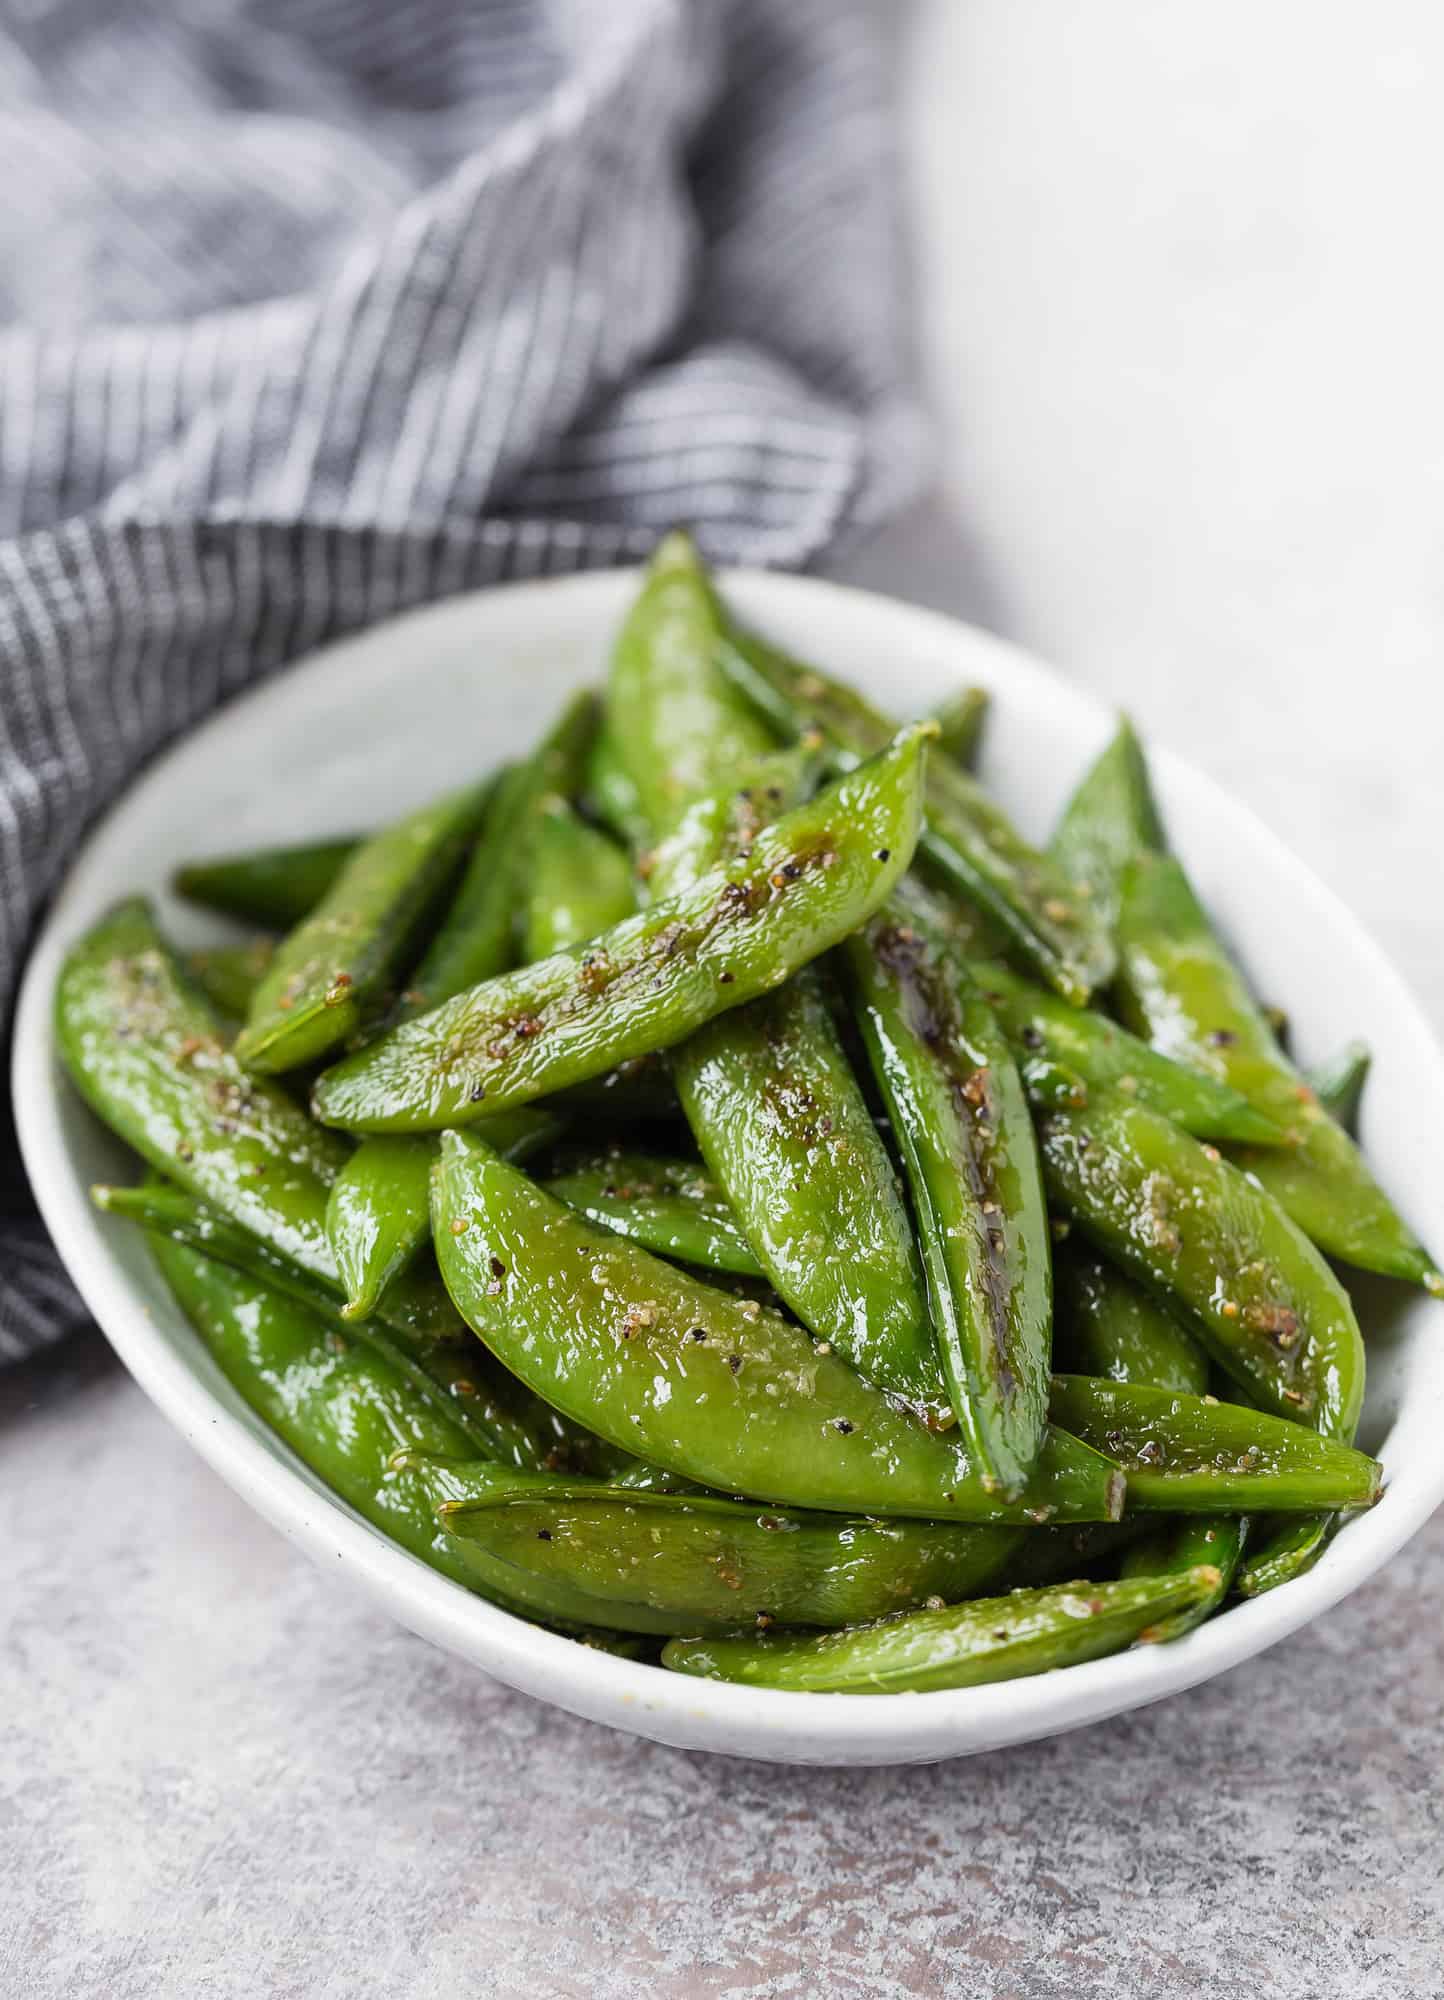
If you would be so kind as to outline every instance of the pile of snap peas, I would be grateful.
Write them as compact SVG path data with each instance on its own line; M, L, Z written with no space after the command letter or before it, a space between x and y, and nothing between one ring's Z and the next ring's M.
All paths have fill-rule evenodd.
M854 691L738 623L685 535L662 541L613 646L605 693L577 695L532 755L373 834L180 866L179 893L250 928L243 942L182 956L140 898L113 908L69 953L55 994L59 1045L73 1084L146 1169L94 1199L144 1230L166 1281L220 1370L303 1461L361 1515L456 1583L557 1631L685 1673L793 1690L873 1692L951 1688L1025 1675L1184 1634L1228 1603L1300 1576L1348 1514L1377 1500L1381 1468L1353 1445L1364 1390L1364 1344L1339 1264L1444 1291L1433 1262L1379 1186L1349 1132L1368 1054L1354 1047L1317 1078L1297 1070L1169 850L1138 742L1125 723L1081 783L1045 852L1031 848L972 773L983 696L901 729Z

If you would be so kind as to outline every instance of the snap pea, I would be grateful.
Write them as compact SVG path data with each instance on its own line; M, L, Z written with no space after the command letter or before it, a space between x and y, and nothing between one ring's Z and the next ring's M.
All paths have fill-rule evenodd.
M1165 1622L1216 1591L1218 1570L1207 1566L1181 1575L1100 1583L1073 1583L976 1600L938 1610L927 1610L838 1633L673 1640L663 1650L664 1666L701 1677L799 1691L865 1694L952 1689L1023 1677L1087 1661L1162 1637Z
M1051 1201L1112 1259L1175 1310L1220 1366L1266 1408L1344 1442L1351 1442L1362 1399L1364 1376L1363 1346L1349 1298L1323 1259L1274 1201L1239 1169L1139 1103L1098 1092L1083 1112L1050 1109L1037 1120L1045 1181Z
M772 736L730 686L718 663L722 619L706 571L688 535L676 530L663 538L652 557L642 589L614 642L607 692L608 725L617 754L630 776L653 841L662 837L694 798L727 788L747 763L772 749Z
M360 844L360 837L346 837L299 845L284 846L183 863L172 875L172 888L188 900L237 919L274 930L288 931L308 915L327 893Z
M531 848L525 876L522 958L527 963L573 948L620 922L637 907L629 858L615 843L586 823L564 799L551 798L538 808L531 837Z
M1306 1079L1322 1106L1351 1136L1355 1135L1359 1103L1372 1061L1372 1052L1365 1042L1354 1040L1345 1045L1327 1062L1307 1072Z
M1132 1515L1120 1521L1040 1528L1028 1531L1021 1538L998 1580L1011 1589L1032 1589L1087 1577L1096 1581L1116 1572L1123 1552L1150 1531L1148 1516ZM1152 1527L1161 1526L1155 1518Z
M1013 1498L1027 1481L1044 1433L1051 1330L1051 1276L1048 1224L1028 1103L1010 1051L990 1009L958 963L897 899L848 940L844 949L856 1019L901 1157L916 1216L936 1347L948 1395L984 1487Z
M1063 998L1080 1005L1112 975L1114 957L1110 938L1062 870L1027 844L988 793L953 760L938 757L929 767L920 857L929 869L974 903L1004 930L1012 946ZM893 727L862 695L791 658L754 635L729 624L719 656L729 674L784 736L792 739L812 726L822 734L839 769L852 765L887 741Z
M215 947L191 952L186 959L186 970L216 1008L238 1021L244 1019L257 986L270 968L276 948L272 939L260 936L246 945Z
M1284 1129L1223 1082L1165 1056L1099 1012L1071 1006L995 961L970 964L970 972L1022 1060L1033 1054L1069 1068L1089 1084L1115 1088L1171 1118L1186 1131L1203 1138L1281 1144Z
M798 967L828 949L879 905L912 857L918 826L926 726L902 733L893 748L759 834L748 859L717 869L683 893L642 912L591 943L489 981L388 1033L323 1074L314 1090L313 1107L326 1122L364 1131L414 1131L470 1122L612 1069L621 1062L677 1043L717 1014L777 986Z
M1168 857L1136 856L1122 873L1119 925L1120 961L1119 998L1126 1018L1163 1052L1216 1076L1286 1128L1284 1147L1231 1149L1231 1157L1262 1184L1319 1247L1343 1262L1420 1284L1437 1296L1444 1295L1444 1277L1382 1190L1347 1133L1325 1112L1311 1088L1281 1050L1236 967L1217 938L1181 866Z
M321 1060L339 1048L384 1011L394 985L420 946L420 929L459 868L484 812L490 786L473 786L424 807L364 842L352 855L320 903L280 944L270 967L253 993L245 1024L235 1044L237 1057L249 1070L275 1074Z
M459 1310L499 1360L544 1399L621 1448L714 1489L831 1511L989 1522L1118 1518L1122 1480L1107 1460L1050 1431L1027 1494L1014 1504L986 1491L962 1442L929 1431L801 1329L751 1300L738 1300L575 1216L469 1133L445 1132L433 1193L434 1230L444 1277Z
M1241 1597L1256 1597L1295 1579L1312 1568L1324 1551L1336 1525L1336 1517L1330 1513L1262 1523L1254 1533L1254 1539L1236 1573L1235 1586Z
M354 1333L379 1350L419 1393L468 1434L472 1450L535 1470L566 1462L590 1466L590 1455L578 1447L574 1433L519 1387L501 1379L485 1355L479 1368L474 1347L455 1339L418 1342L396 1326L374 1317L347 1320L334 1290L271 1250L227 1218L186 1192L155 1177L136 1187L94 1186L90 1193L98 1208L141 1226L152 1240L179 1244L244 1275L258 1291L283 1295L342 1333ZM450 1328L461 1325L452 1314Z
M555 1198L601 1225L659 1255L715 1271L761 1278L763 1274L720 1184L699 1163L612 1148L600 1155L586 1153L565 1163L565 1171L551 1173L543 1184ZM491 1126L483 1129L490 1143Z
M1287 1512L1371 1506L1380 1492L1381 1471L1374 1459L1290 1420L1212 1398L1082 1376L1056 1376L1051 1380L1049 1418L1116 1460L1127 1474L1129 1511L1218 1512L1233 1510Z
M1087 893L1092 911L1111 932L1117 921L1122 869L1137 852L1166 847L1164 831L1152 794L1144 753L1128 718L1120 718L1114 737L1085 775L1064 810L1049 846L1050 854Z
M1105 1260L1065 1242L1055 1249L1053 1264L1055 1308L1053 1340L1054 1366L1058 1371L1151 1385L1201 1395L1208 1389L1209 1363L1194 1338L1150 1295Z
M377 1135L362 1141L333 1182L327 1201L325 1225L346 1303L342 1310L348 1318L373 1313L394 1281L430 1239L429 1183L435 1148L429 1139ZM493 1121L492 1140L506 1157L520 1161L554 1140L563 1128L563 1120L541 1108L522 1107Z
M462 1554L437 1522L426 1482L407 1466L405 1453L465 1453L470 1443L466 1433L422 1397L386 1356L360 1338L339 1334L294 1302L175 1242L155 1239L152 1250L177 1301L231 1384L310 1469L374 1526L440 1573L513 1611L569 1627L605 1626L606 1616L579 1592Z
M515 923L537 810L544 799L553 796L572 798L580 788L585 758L597 726L596 697L583 690L567 702L559 718L531 756L501 773L458 887L437 930L412 974L398 1013L403 1018L436 1006L515 963Z
M1182 1637L1213 1614L1224 1601L1236 1575L1249 1533L1248 1516L1200 1515L1165 1524L1125 1551L1121 1567L1122 1577L1158 1578L1212 1566L1219 1577L1215 1588L1163 1621L1154 1632L1160 1641Z
M783 815L804 805L816 790L824 766L817 746L811 738L805 743L752 759L737 768L729 782L717 791L696 796L677 814L668 833L638 860L650 899L659 902L677 894L719 866L745 859L760 833Z
M604 712L588 753L583 776L583 799L589 814L633 852L642 852L651 841L651 826L643 808L641 799Z
M990 702L988 692L980 687L967 687L939 704L932 713L940 728L939 748L963 767L970 770L974 767Z
M995 1577L1028 1530L902 1520L885 1521L774 1508L713 1496L641 1492L589 1481L515 1474L485 1464L447 1468L438 1519L448 1535L492 1559L616 1604L607 1621L625 1628L634 1603L664 1617L668 1632L687 1635L773 1624L839 1627L919 1607L931 1599L955 1600L975 1594Z

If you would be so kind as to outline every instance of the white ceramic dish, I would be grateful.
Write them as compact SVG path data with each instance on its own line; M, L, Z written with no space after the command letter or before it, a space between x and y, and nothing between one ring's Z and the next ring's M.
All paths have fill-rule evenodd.
M598 675L635 577L617 573L510 587L437 606L336 646L230 707L156 763L92 834L50 916L23 982L14 1049L14 1101L26 1164L47 1222L92 1311L136 1379L224 1479L318 1562L347 1571L409 1628L514 1686L575 1712L670 1744L780 1761L863 1764L930 1760L1048 1736L1175 1693L1245 1660L1325 1611L1390 1557L1444 1498L1444 1307L1384 1285L1359 1288L1371 1359L1363 1442L1383 1457L1389 1483L1380 1505L1341 1534L1308 1577L1213 1620L1185 1640L1022 1681L954 1692L878 1697L799 1695L704 1683L583 1649L472 1598L382 1538L319 1485L234 1395L168 1297L136 1233L91 1209L87 1187L124 1169L123 1155L65 1086L51 1036L50 999L63 950L112 900L139 887L160 892L178 856L346 830L387 817L529 745L572 685ZM1364 1145L1425 1240L1444 1244L1444 1176L1438 1171L1438 1135L1444 1128L1444 1062L1414 1001L1352 916L1251 816L1175 758L1157 756L1154 773L1173 838L1265 993L1287 1005L1305 1062L1362 1033L1376 1050L1362 1118ZM983 634L915 608L817 581L748 573L727 580L745 615L906 714L971 680L993 692L984 773L1028 832L1040 839L1080 768L1106 737L1108 719L1027 657ZM188 943L220 934L161 893L166 923Z

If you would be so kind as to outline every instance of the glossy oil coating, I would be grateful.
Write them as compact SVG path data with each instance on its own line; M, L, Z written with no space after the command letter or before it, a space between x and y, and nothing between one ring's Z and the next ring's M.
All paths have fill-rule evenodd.
M974 1595L995 1577L1028 1530L820 1514L710 1496L642 1493L585 1481L520 1476L482 1465L449 1469L438 1517L447 1534L483 1550L494 1559L619 1604L611 1622L627 1627L627 1606L637 1601L664 1617L676 1635L768 1624L838 1627L920 1607L933 1597L952 1601Z
M1083 1111L1050 1110L1037 1121L1049 1199L1087 1236L1177 1313L1220 1365L1266 1408L1334 1438L1352 1441L1365 1383L1363 1345L1349 1298L1317 1250L1271 1198L1211 1147L1194 1140L1158 1114L1127 1099L1098 1092Z
M556 1199L597 1223L657 1254L705 1269L751 1277L764 1275L720 1183L700 1163L613 1147L579 1153L562 1161L543 1183ZM491 1144L491 1126L483 1134Z
M712 1488L833 1511L991 1522L1118 1517L1123 1482L1108 1461L1051 1431L1024 1501L1008 1505L986 1491L961 1440L933 1434L805 1332L754 1301L737 1299L595 1227L559 1204L469 1133L447 1132L433 1189L435 1237L444 1277L459 1310L506 1367L546 1400L622 1448Z
M908 902L896 898L844 947L856 1018L904 1165L917 1222L938 1361L954 1412L985 1483L1014 1496L1027 1482L1044 1434L1051 1335L1051 1274L1048 1221L1028 1103L1011 1052L986 1002L945 946L913 919Z
M528 963L577 946L624 920L637 907L631 868L627 854L606 836L585 822L564 798L546 800L536 814L522 887L524 894L521 958Z
M1251 1527L1248 1515L1197 1515L1158 1525L1157 1529L1123 1552L1121 1576L1161 1578L1212 1565L1218 1575L1218 1587L1184 1609L1159 1622L1153 1634L1160 1641L1181 1637L1208 1618L1224 1601L1237 1573Z
M1068 1241L1055 1245L1053 1263L1055 1308L1053 1354L1055 1370L1202 1394L1208 1387L1209 1363L1198 1343L1158 1301L1103 1258L1081 1244Z
M1148 1512L1293 1511L1370 1505L1379 1495L1382 1469L1368 1456L1296 1423L1232 1403L1147 1386L1060 1375L1053 1378L1049 1406L1052 1419L1118 1460L1128 1475L1128 1509Z
M273 930L287 931L311 913L333 884L361 842L357 836L294 846L278 847L182 864L171 877L174 890L186 899L229 916Z
M922 855L931 870L973 902L1001 927L1015 950L1065 999L1080 1005L1110 977L1114 961L1111 939L1068 877L1054 862L1029 846L985 789L951 758L937 758L929 768ZM840 763L867 756L888 740L894 726L858 692L777 650L760 637L729 624L721 656L729 673L783 734L794 737L811 728L821 733Z
M448 890L481 821L490 792L490 783L447 795L365 841L350 857L320 903L278 947L269 969L256 987L235 1049L246 1068L271 1075L323 1059L383 1012L401 975L408 969L437 900Z
M903 732L889 750L759 834L749 856L702 878L684 893L646 910L590 944L488 982L397 1028L320 1077L312 1100L318 1115L328 1122L364 1131L416 1131L467 1123L614 1069L619 1063L677 1043L714 1016L776 987L801 965L829 949L877 907L911 859L918 832L927 726Z
M969 969L1021 1060L1041 1058L1067 1068L1089 1084L1117 1089L1167 1116L1186 1131L1203 1138L1282 1144L1284 1128L1249 1103L1240 1093L1209 1075L1168 1058L1100 1012L1070 1005L994 960L972 963Z
M1284 1148L1231 1150L1239 1164L1257 1177L1315 1243L1344 1262L1421 1284L1437 1295L1444 1294L1444 1278L1383 1191L1345 1129L1326 1112L1301 1074L1283 1053L1243 978L1217 938L1181 866L1166 856L1145 855L1131 861L1122 876L1119 934L1121 960L1119 996L1127 1017L1158 1049L1218 1077L1286 1128Z
M1181 1575L1097 1584L1082 1582L1016 1592L937 1610L927 1610L846 1632L809 1637L787 1635L672 1642L663 1651L665 1666L700 1676L799 1691L865 1693L939 1690L1023 1677L1097 1658L1161 1636L1164 1622L1216 1590L1218 1571L1206 1567Z
M1144 752L1128 718L1121 717L1114 737L1085 775L1064 810L1049 846L1049 853L1086 892L1099 921L1112 931L1117 921L1121 872L1136 852L1166 847L1164 831L1152 793Z

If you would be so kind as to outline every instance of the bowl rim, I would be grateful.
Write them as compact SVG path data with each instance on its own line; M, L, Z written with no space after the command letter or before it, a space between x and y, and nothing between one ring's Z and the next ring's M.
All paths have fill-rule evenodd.
M524 609L569 598L606 627L635 587L635 568L515 582L443 600L334 641L229 702L150 761L91 828L69 867L32 947L18 996L11 1066L12 1098L21 1152L41 1214L88 1308L138 1384L230 1487L320 1564L339 1563L413 1632L467 1659L504 1682L575 1713L680 1746L781 1761L893 1763L945 1757L1053 1735L1165 1698L1229 1670L1300 1629L1365 1581L1419 1529L1444 1498L1444 1460L1412 1476L1333 1542L1320 1564L1286 1588L1238 1605L1179 1640L1016 1681L926 1693L863 1695L797 1693L699 1680L581 1646L471 1595L406 1552L312 1482L277 1439L267 1443L229 1410L159 1332L106 1240L115 1223L94 1211L64 1139L51 1008L53 986L67 942L98 907L91 881L139 797L165 785L174 768L222 745L235 716L284 707L298 684L340 671L357 644L462 619L501 595ZM1021 648L939 612L826 579L740 569L721 572L721 581L765 615L768 602L805 611L863 601L894 624L901 645L913 632L992 684L1010 683L1097 733L1107 712ZM1444 1105L1444 1054L1406 983L1354 915L1249 808L1167 749L1149 748L1166 786L1231 819L1280 876L1307 887L1411 1033L1414 1059L1429 1065L1419 1082Z

